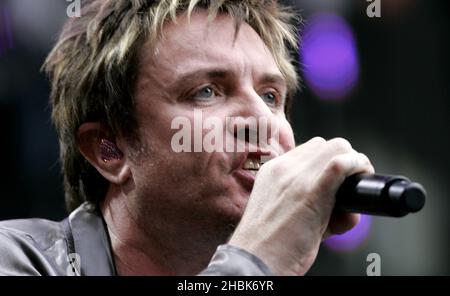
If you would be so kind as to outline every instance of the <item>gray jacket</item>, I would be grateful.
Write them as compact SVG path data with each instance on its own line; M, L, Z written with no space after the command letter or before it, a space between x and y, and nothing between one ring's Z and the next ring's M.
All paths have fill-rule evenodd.
M32 219L12 220L0 222L0 275L117 275L115 268L108 236L103 219L99 211L92 204L84 203L60 223L42 219ZM250 275L254 276L273 275L268 267L257 257L241 249L228 245L220 245L208 266L200 275Z

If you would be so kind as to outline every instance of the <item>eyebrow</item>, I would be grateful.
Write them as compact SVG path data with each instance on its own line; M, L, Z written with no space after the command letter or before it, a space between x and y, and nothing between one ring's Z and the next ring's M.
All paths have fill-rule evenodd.
M170 84L170 88L178 87L182 84L189 84L189 82L192 82L198 79L204 78L213 79L222 78L222 79L232 75L230 70L222 69L218 68L215 68L211 69L201 69L189 72L183 74L179 77L172 83Z
M189 84L190 82L194 82L199 79L205 78L213 80L214 79L224 79L228 77L233 77L233 71L225 68L207 68L205 69L200 69L189 72L183 74L172 83L170 85L170 89L173 89L185 84ZM280 74L264 73L257 81L258 84L277 84L281 86L287 91L287 83L285 78Z
M263 74L261 78L259 79L259 83L264 84L277 84L283 86L284 89L287 90L287 84L286 80L282 75L276 74Z

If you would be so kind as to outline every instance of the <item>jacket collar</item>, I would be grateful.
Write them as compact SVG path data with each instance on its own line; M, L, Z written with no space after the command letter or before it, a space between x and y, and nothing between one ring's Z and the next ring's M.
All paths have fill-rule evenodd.
M101 213L97 207L91 203L85 202L68 216L69 227L73 240L73 246L75 253L80 256L80 265L81 275L91 276L92 275L101 276L116 275L114 263L111 253L111 248L108 233Z

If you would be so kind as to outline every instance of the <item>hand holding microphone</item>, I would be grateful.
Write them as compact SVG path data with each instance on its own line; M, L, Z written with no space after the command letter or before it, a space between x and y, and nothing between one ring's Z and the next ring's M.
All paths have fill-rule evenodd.
M316 257L322 240L329 235L343 233L349 230L358 223L359 213L394 216L398 217L419 210L423 207L425 192L421 186L401 177L376 175L370 160L363 154L354 150L348 141L338 138L327 141L322 138L315 138L263 164L258 173L243 216L228 243L248 251L261 259L278 275L302 275L309 269Z

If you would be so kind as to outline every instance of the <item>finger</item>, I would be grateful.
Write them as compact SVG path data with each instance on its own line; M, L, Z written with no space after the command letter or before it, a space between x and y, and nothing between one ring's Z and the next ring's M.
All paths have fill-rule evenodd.
M315 137L311 139L304 144L313 145L323 144L327 142L324 138L320 137Z
M350 143L350 142L343 138L337 137L339 138L334 138L328 141L326 146L328 150L333 152L334 153L338 154L347 153L355 151Z
M342 138L336 138L326 141L322 138L316 137L304 144L303 149L298 151L302 153L292 154L304 158L305 156L309 159L313 160L312 163L318 168L323 168L327 163L330 159L337 155L351 153L357 153L352 147L352 146L346 139Z
M315 137L300 145L286 153L285 156L291 156L302 155L302 152L303 154L305 150L310 150L317 151L316 147L317 148L326 144L327 141L323 138L321 137Z
M322 145L321 150L317 151L316 152L318 157L319 157L323 160L327 161L335 156L342 154L354 153L358 153L352 147L352 146L346 139L342 138L335 138L328 141L327 141L325 145Z
M327 164L325 168L319 176L318 185L320 189L330 192L335 193L346 177L358 173L374 173L374 169L368 158L364 154L352 152L353 153L341 154L333 157Z
M330 218L330 221L328 227L330 233L333 234L342 234L350 230L356 226L359 223L360 219L360 214L352 213L347 213L336 211L334 211Z

